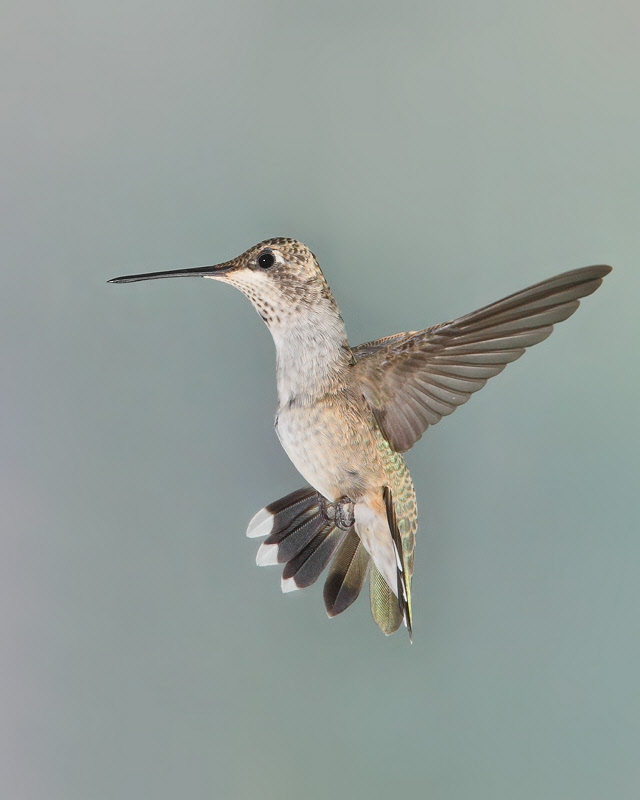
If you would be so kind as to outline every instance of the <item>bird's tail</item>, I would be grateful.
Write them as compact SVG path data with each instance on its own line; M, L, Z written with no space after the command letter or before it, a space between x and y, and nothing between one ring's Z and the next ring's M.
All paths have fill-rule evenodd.
M357 598L364 584L370 566L370 557L355 530L350 528L334 559L324 586L324 600L328 615L332 617L341 613L349 607Z
M395 632L400 626L403 620L403 616L398 599L389 587L385 579L374 564L372 564L370 574L370 600L371 612L374 620L379 627L387 636Z
M256 563L260 566L279 564L284 565L281 584L283 593L307 587L314 583L322 572L345 536L345 532L335 527L333 523L325 518L321 512L318 493L308 486L292 493L265 507L254 516L247 529L247 537L267 536L257 552Z
M370 575L370 598L372 617L386 635L395 632L405 618L410 632L410 595L407 603L407 589L399 570L398 599L372 561L354 528L344 531L337 528L322 515L319 494L309 486L286 496L260 510L250 522L247 531L249 537L266 537L256 555L256 563L261 566L280 564L284 566L281 585L284 592L307 587L316 581L329 562L333 559L324 587L324 600L328 615L332 617L342 613L357 599L368 574ZM393 513L393 503L390 492L385 497L390 528L394 537L394 547L398 553L397 538L398 534Z

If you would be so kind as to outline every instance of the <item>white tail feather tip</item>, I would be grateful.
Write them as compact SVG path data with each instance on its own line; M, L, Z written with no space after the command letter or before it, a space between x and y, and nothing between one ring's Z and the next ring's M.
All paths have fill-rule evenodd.
M295 582L295 579L292 577L287 579L283 578L281 580L281 588L283 593L288 593L299 589Z
M274 514L268 511L265 507L254 515L249 524L245 535L250 538L256 538L266 536L270 534L273 528Z
M279 547L278 544L270 544L262 543L256 555L256 564L259 566L263 566L274 565L278 563L278 551Z

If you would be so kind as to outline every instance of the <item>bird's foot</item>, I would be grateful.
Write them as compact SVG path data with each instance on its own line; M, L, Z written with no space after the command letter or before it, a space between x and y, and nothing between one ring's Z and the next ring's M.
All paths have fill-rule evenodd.
M347 497L341 497L334 503L329 502L326 498L320 496L320 506L321 512L326 520L332 522L337 527L342 530L348 530L353 526L355 521L354 506L353 502Z

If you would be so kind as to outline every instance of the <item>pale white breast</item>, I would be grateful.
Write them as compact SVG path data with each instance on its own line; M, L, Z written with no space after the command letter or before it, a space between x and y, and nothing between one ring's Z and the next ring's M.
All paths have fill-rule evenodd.
M294 465L307 482L327 498L334 501L345 493L339 491L341 469L333 452L334 445L329 428L322 419L317 408L284 408L276 418L276 431L283 448Z
M276 430L285 451L298 470L311 485L333 502L346 495L355 501L369 490L380 485L383 478L383 468L376 442L375 433L360 409L333 395L327 395L308 405L298 405L292 404L281 409L276 420Z

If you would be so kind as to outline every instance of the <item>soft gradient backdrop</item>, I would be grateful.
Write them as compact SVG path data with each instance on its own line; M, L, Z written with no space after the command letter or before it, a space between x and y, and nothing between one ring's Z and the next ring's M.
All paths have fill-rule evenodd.
M638 366L640 274L640 10L630 1L344 2L9 2L2 11L0 52L2 89L1 490L0 620L1 624L0 795L8 800L367 798L634 800L640 795ZM247 522L259 508L302 484L271 429L275 404L273 344L260 319L237 291L205 280L108 286L113 275L217 262L275 234L300 238L317 253L355 342L446 320L566 269L607 261L615 271L569 322L426 435L409 457L421 511L415 582L415 645L402 632L386 640L371 621L366 600L329 622L319 587L283 597L277 570L254 567L256 543L243 537Z

